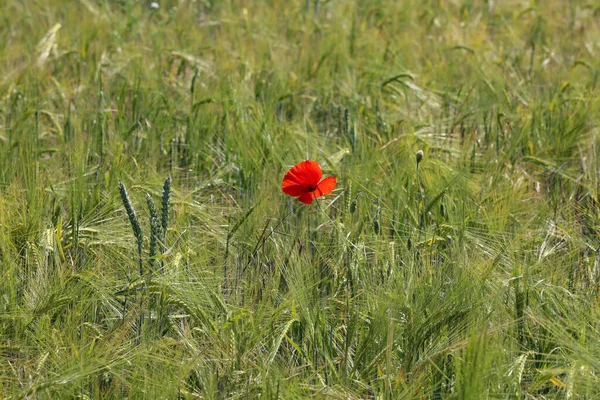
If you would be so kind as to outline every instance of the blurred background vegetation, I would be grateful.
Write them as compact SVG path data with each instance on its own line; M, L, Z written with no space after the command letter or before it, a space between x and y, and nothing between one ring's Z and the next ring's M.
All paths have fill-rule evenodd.
M598 291L600 282L599 131L600 8L595 1L346 0L178 1L2 0L0 7L0 394L4 398L175 398L596 399L600 397L600 319ZM339 179L335 192L308 207L281 193L281 179L290 166L309 157ZM415 153L422 148L425 156L417 168Z

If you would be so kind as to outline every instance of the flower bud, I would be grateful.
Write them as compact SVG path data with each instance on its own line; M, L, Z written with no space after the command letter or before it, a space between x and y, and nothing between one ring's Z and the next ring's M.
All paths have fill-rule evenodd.
M422 150L419 150L416 154L416 161L418 165L422 160L424 156L424 154Z

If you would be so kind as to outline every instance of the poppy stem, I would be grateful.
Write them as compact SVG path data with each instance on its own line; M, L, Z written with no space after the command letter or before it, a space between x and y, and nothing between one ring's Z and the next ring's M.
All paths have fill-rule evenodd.
M421 209L420 209L422 197L420 181L419 170L419 162L417 162L416 171L416 181L417 185L416 200L416 211L418 220L418 224L417 228L419 233L419 241L421 237L422 224L422 220Z

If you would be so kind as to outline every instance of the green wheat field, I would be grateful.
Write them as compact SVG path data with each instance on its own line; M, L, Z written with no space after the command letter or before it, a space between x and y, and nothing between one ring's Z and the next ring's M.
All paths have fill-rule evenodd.
M160 0L1 0L0 5L0 399L600 399L600 4L591 0ZM336 190L308 205L282 192L282 178L292 166L306 159L317 160L326 175L337 176Z

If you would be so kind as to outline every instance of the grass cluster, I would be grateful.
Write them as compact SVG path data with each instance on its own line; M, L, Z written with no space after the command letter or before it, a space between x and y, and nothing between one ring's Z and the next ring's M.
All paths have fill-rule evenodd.
M0 9L0 397L16 399L206 398L557 399L596 399L600 397L600 280L599 131L600 9L595 1L347 0L164 0L156 3L130 0L1 0ZM281 193L281 179L289 167L306 158L316 160L339 180L335 192L308 207ZM422 148L424 156L417 169L416 152Z

